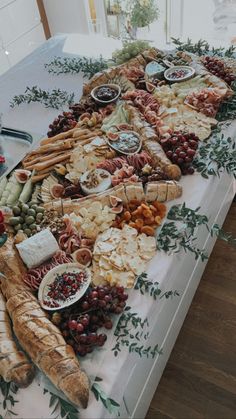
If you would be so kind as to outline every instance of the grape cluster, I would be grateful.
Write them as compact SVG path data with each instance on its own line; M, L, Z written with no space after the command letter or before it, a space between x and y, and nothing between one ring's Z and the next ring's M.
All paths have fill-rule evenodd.
M50 137L57 135L58 133L65 132L75 127L77 123L77 121L74 116L73 112L63 112L63 114L59 115L54 120L49 126L49 130L47 134L49 138Z
M124 287L120 286L115 287L105 286L96 286L88 289L86 293L77 304L63 311L57 312L53 314L51 319L53 323L57 325L61 331L67 343L73 347L76 353L80 356L84 356L89 353L91 353L96 346L103 346L107 339L106 333L98 333L98 329L103 327L108 330L112 328L113 324L111 317L112 314L121 314L125 307L128 296L124 291Z
M198 147L199 138L193 133L173 132L171 136L167 137L163 137L160 142L165 152L167 157L175 164L176 164L180 167L182 174L194 174L194 169L192 163Z
M229 71L225 65L224 61L218 58L214 57L207 56L203 58L203 63L204 65L207 69L209 71L213 74L222 79L227 83L230 85L236 78L236 76Z

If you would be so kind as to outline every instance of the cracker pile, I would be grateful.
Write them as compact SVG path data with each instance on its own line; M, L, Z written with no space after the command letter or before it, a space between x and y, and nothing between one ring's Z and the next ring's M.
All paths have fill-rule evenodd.
M94 245L93 260L93 283L97 285L102 284L106 281L110 283L110 285L121 285L128 289L134 287L135 277L145 271L147 262L155 255L156 247L155 237L149 237L145 234L138 234L137 230L127 225L122 228L124 229L111 228L98 236Z

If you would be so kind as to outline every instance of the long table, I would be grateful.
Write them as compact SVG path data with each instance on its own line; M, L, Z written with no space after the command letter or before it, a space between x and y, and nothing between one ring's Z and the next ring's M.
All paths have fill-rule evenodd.
M130 353L125 349L115 358L111 349L115 343L114 330L110 331L106 345L81 361L81 365L92 380L96 375L103 380L99 383L108 396L120 403L120 414L122 418L144 418L177 337L198 285L207 262L203 263L200 259L196 261L193 255L182 252L171 256L158 251L155 256L149 264L147 272L150 279L159 282L162 291L177 290L179 295L169 299L162 298L156 301L134 289L129 292L129 307L143 319L147 317L149 321L149 337L146 344L154 346L158 344L163 353L153 358L141 358L136 354ZM48 125L58 115L59 111L45 108L39 104L22 105L18 108L10 109L9 103L13 96L24 92L26 86L36 85L44 89L60 88L70 92L75 92L75 100L81 97L83 79L81 75L65 75L55 76L48 74L43 65L56 56L67 56L62 50L66 40L66 35L60 35L51 39L25 59L11 69L0 78L0 110L3 114L3 122L4 126L10 127L37 133L39 138L46 133ZM216 177L205 179L198 174L191 176L182 177L183 194L181 198L168 204L168 209L174 204L185 202L188 207L192 208L201 207L200 212L208 216L210 224L218 223L222 225L235 193L235 180L224 172L220 178ZM49 393L44 394L43 388L54 390L42 374L38 373L36 379L27 389L18 391L16 398L20 402L15 405L14 410L20 418L45 418L56 417L57 413L51 414L52 410L49 406ZM80 418L109 418L113 416L91 395L88 408L80 411ZM201 227L198 231L196 245L207 250L210 255L216 239L211 237L206 228ZM236 120L226 129L226 135L234 137L236 133ZM80 52L80 47L78 43L78 56Z

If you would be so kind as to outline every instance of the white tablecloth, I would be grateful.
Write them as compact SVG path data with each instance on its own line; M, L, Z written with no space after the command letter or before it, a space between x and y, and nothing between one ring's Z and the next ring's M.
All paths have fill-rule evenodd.
M47 131L49 123L59 114L57 110L46 109L39 104L22 105L13 109L9 108L9 103L13 96L24 92L26 86L36 85L44 89L60 88L70 92L75 92L75 98L79 100L81 93L83 80L81 75L64 75L58 76L50 75L43 66L55 56L63 56L62 51L66 36L60 35L48 41L32 54L7 72L0 79L0 110L3 114L3 125L44 135ZM81 360L81 365L91 377L98 376L102 378L101 386L107 394L118 402L122 400L125 384L137 362L152 362L139 359L137 355L129 354L124 350L116 359L111 350L112 341L114 337L112 332L104 348L96 351L92 356ZM223 180L213 177L208 180L204 179L199 175L194 175L181 178L181 183L183 187L183 196L174 203L185 202L191 209L201 205L201 212L213 220L218 208L210 208L209 203L220 187L224 188L232 182L226 174ZM193 271L196 263L192 255L180 254L171 256L158 252L149 265L148 270L149 278L158 281L163 292L167 290L174 290L183 265L188 263ZM39 377L30 387L24 390L19 390L16 397L19 401L14 410L22 418L50 418L50 411L48 394L43 395L43 388L38 386L43 377ZM158 319L166 306L171 307L175 300L166 300L154 301L151 297L143 296L137 291L131 291L128 302L133 311L137 312L142 318L148 317L150 326L149 331L158 324ZM111 417L95 399L92 393L88 409L80 413L80 418L96 418ZM205 242L207 231L199 234L199 246L203 246ZM236 134L236 123L228 129L232 136ZM78 43L78 55L81 47ZM158 343L162 346L162 337ZM184 290L177 289L181 294ZM171 201L168 206L174 205Z

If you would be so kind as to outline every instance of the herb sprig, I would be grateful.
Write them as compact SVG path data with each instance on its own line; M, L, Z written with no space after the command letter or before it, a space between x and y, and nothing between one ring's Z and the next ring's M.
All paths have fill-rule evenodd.
M0 379L0 388L3 399L0 403L2 405L4 412L4 417L9 416L7 417L13 416L17 416L17 414L12 410L17 402L19 401L15 399L15 396L18 390L18 387L12 382L5 382L3 378L1 376ZM0 417L2 419L3 417L1 414Z
M45 67L49 73L56 75L63 74L77 74L82 72L84 77L91 78L95 74L103 70L108 68L108 64L106 60L101 56L97 59L85 57L74 57L73 58L67 57L56 57L49 63L45 64Z
M226 49L222 47L217 48L211 47L207 41L205 40L200 39L198 42L194 43L193 42L189 37L186 42L182 42L179 38L176 38L172 37L171 39L173 44L175 45L177 50L180 51L184 51L196 54L200 56L205 55L210 55L222 57L233 57L236 50L236 47L232 45L227 49Z
M202 261L206 260L208 256L205 250L200 249L196 247L194 243L197 239L195 235L197 227L201 225L207 225L208 219L205 215L198 214L200 207L199 207L194 210L186 207L185 202L181 205L172 206L167 215L167 219L174 220L169 222L165 222L157 238L157 247L162 250L169 253L176 253L183 249L186 253L189 252L193 253L196 260L200 257ZM182 223L178 228L174 221L178 221Z
M193 162L195 168L203 177L207 179L211 176L219 176L225 170L228 174L232 174L236 178L236 156L235 143L230 137L226 138L222 135L214 136L210 139L207 144L200 145L198 152Z
M130 307L126 307L125 311L123 313L120 318L114 333L116 337L116 341L115 345L112 349L116 357L122 349L124 347L128 348L129 353L135 353L142 357L144 356L148 358L150 355L153 359L157 354L162 354L162 350L160 349L158 344L153 347L150 346L146 347L143 343L142 345L142 340L147 340L149 336L149 332L144 329L149 326L148 320L146 317L144 320L137 315L137 313L130 312ZM134 329L138 329L136 333Z
M98 382L102 381L102 379L98 377L95 378L95 383L92 384L91 390L93 393L97 401L101 401L104 406L108 411L111 414L116 416L120 416L119 410L120 406L120 404L111 398L110 399L102 389L98 383Z
M156 282L153 282L147 279L147 273L143 272L137 277L136 282L134 288L135 290L139 290L142 295L146 293L150 295L155 301L159 296L159 300L160 299L164 297L167 299L169 298L173 298L175 296L179 296L179 295L178 291L172 291L172 290L162 293L162 291L159 287L159 283L155 281Z
M218 224L214 224L211 229L211 236L217 235L216 236L216 237L234 246L236 246L236 238L232 236L232 233L228 232L224 232L220 227Z
M61 398L61 397L50 392L50 396L49 407L53 409L51 413L52 416L55 412L59 412L56 418L62 417L60 418L62 419L78 419L78 415L79 411L78 410L75 406ZM48 389L44 389L44 394L48 393Z
M218 121L222 121L234 119L236 118L236 83L235 80L232 84L231 82L231 89L233 90L233 94L222 102L221 103L217 113L216 118Z
M65 105L70 106L74 101L74 93L69 93L63 90L59 89L54 89L51 91L42 90L42 89L36 86L31 87L26 87L24 94L17 95L13 97L12 101L10 103L10 107L18 106L23 103L27 103L28 104L32 102L38 102L42 104L47 108L59 109Z

